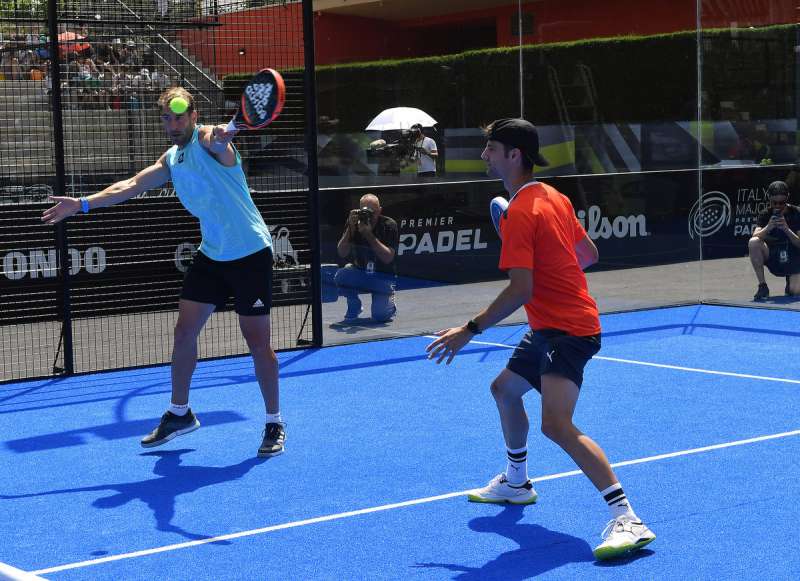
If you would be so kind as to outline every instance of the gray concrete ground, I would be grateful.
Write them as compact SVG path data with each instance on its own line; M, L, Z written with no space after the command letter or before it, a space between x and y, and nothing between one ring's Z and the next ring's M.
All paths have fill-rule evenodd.
M772 307L800 310L800 300L783 296L785 280L766 274L772 297L763 303L755 303L752 299L756 286L756 281L747 257L735 258L608 271L588 272L589 287L602 313L651 308L679 304L704 302L730 304L753 307ZM342 297L335 303L323 303L323 321L324 341L328 345L398 336L424 334L465 322L490 303L505 285L505 280L399 291L397 297L398 315L391 323L375 324L363 317L354 323L343 323L342 318L347 306ZM519 309L503 323L525 322L524 311ZM364 311L369 313L369 298L364 299Z
M800 310L800 299L783 296L785 281L767 274L767 280L773 296L763 303L753 303L752 297L756 287L755 277L746 257L588 273L590 290L598 302L601 312L613 312L701 302ZM367 317L346 325L342 320L346 307L344 299L323 304L323 338L326 345L426 334L465 322L490 303L505 285L503 280L488 282L406 290L397 293L398 314L392 322L374 325ZM99 318L75 321L73 328L76 359L74 368L80 372L164 363L169 361L172 342L172 332L177 312L160 312ZM61 358L57 357L60 327L56 322L0 327L0 381L46 376L52 373L54 364L63 365ZM235 313L226 312L213 315L200 339L200 357L216 357L245 353L247 349L240 335ZM310 317L304 322L307 307L300 305L273 309L273 344L276 349L299 348L298 337L310 338ZM524 313L521 309L506 319L505 323L525 322ZM364 311L369 313L369 297L364 299Z

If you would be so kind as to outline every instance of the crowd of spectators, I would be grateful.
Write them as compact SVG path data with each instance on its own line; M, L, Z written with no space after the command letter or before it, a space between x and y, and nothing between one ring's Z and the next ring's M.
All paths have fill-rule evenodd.
M86 109L136 109L152 105L162 91L170 86L172 79L155 67L155 56L148 44L142 39L113 38L104 43L79 30L69 42L60 43L61 59L62 64L60 72L62 96L67 107ZM0 38L0 82L22 80L41 81L43 90L49 94L52 87L50 76L50 52L47 37L28 34L17 34Z

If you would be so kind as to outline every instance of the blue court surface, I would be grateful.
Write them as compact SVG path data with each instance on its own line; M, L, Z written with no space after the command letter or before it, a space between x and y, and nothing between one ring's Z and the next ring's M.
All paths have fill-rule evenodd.
M575 424L603 446L637 512L658 536L651 545L626 559L597 564L591 554L608 519L607 506L567 455L538 431L539 394L526 396L532 427L529 443L529 470L539 494L539 503L522 508L468 503L464 494L505 469L505 450L489 385L526 329L519 326L494 328L480 335L447 367L427 360L424 351L430 337L413 337L281 354L282 411L287 422L287 453L267 460L255 458L263 427L263 407L249 357L200 363L193 382L191 403L204 427L156 449L142 450L138 440L154 427L169 401L169 368L163 367L0 385L0 507L0 562L51 579L168 580L326 580L717 579L800 579L797 523L800 516L800 313L710 306L691 306L603 316L603 349L588 366Z

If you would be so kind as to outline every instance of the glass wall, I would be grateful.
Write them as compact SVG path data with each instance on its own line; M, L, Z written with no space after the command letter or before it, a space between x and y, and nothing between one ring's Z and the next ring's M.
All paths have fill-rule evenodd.
M786 195L779 195L770 203L770 183L781 181L787 184L789 204L796 204L800 195L797 171L797 83L799 50L796 3L785 0L765 0L751 3L703 2L701 15L702 37L700 43L703 147L708 153L702 168L703 213L693 214L693 232L703 245L703 300L796 309L800 307L797 297L787 296L787 290L800 295L800 275L795 275L794 288L788 288L787 274L800 271L800 252L783 231L783 223L797 233L800 228L794 209L782 205ZM751 239L761 226L767 225L774 210L784 217L766 236L766 240ZM760 274L767 286L755 302Z
M465 321L486 306L506 283L497 266L500 244L487 212L493 196L509 196L500 182L488 179L480 155L485 143L482 127L496 118L523 116L537 125L548 166L535 168L536 175L571 198L578 216L600 249L601 261L589 271L590 288L604 312L679 303L696 303L701 297L700 251L706 233L692 229L698 212L708 221L705 207L699 211L699 166L718 163L714 148L698 141L709 131L698 119L698 19L701 12L695 0L656 3L610 0L599 4L580 0L363 1L321 0L314 3L317 74L323 270L323 318L326 343L429 331ZM352 272L339 270L354 260L347 247L340 245L350 211L360 208L364 194L377 195L382 213L397 222L397 252L391 264L361 265L378 271L362 285L359 302L341 282ZM386 290L387 279L396 285L397 314L383 323L382 297L367 286ZM521 310L508 320L525 320Z

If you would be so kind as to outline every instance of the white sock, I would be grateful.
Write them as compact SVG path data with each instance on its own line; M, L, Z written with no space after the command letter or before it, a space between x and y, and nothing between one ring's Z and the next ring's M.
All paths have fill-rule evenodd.
M528 482L527 465L527 447L523 447L518 449L507 449L507 460L506 477L509 483L513 485L520 485Z
M283 422L280 411L276 412L278 413L273 414L267 413L266 416L266 423L283 423Z
M188 403L183 405L171 403L169 409L172 414L179 416L185 416L189 409Z
M615 483L604 490L600 492L611 512L612 518L616 518L620 516L627 516L633 519L638 518L634 512L624 492L620 483Z

